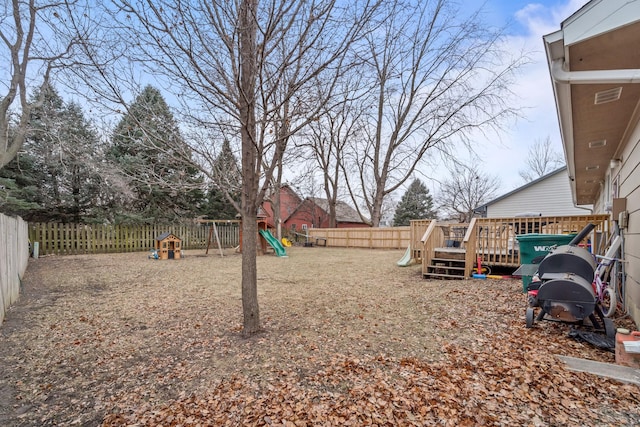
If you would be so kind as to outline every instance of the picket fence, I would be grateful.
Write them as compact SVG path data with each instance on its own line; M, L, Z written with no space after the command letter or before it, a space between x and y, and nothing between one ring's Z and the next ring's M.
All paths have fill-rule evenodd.
M165 232L171 232L182 240L182 248L186 250L193 249L206 249L211 235L210 248L214 251L217 247L215 235L211 233L213 227L211 223L205 224L173 225L166 226L158 225L105 225L83 224L39 223L29 223L29 238L31 242L38 242L39 255L61 255L107 253L132 252L149 250L154 247L156 237ZM239 246L239 221L215 221L221 245L225 248Z
M27 223L20 218L13 218L0 214L0 324L1 324L10 305L17 301L19 296L22 278L26 270L29 256L28 235L28 228Z

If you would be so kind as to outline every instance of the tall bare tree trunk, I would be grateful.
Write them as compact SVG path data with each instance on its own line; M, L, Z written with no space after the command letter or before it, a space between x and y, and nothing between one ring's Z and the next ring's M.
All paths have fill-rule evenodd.
M256 39L257 25L255 18L257 11L258 0L243 0L240 7L240 15L239 24L241 69L240 67L239 108L241 123L242 157L242 220L243 233L242 276L243 335L249 336L259 331L260 327L259 309L257 293L257 199L259 174L256 174L257 161L256 144L255 93L256 71Z
M382 217L382 209L383 197L381 192L377 192L373 200L374 200L373 207L371 211L371 227L379 227Z
M242 242L242 295L243 317L243 336L249 336L259 331L260 329L259 307L257 293L257 238L258 228L255 214L252 219L244 212L242 224L243 231Z
M274 193L272 195L272 200L273 214L274 224L276 228L277 236L276 236L279 241L282 237L281 224L282 223L281 212L281 186L282 172L282 168L279 168L278 175L274 189Z

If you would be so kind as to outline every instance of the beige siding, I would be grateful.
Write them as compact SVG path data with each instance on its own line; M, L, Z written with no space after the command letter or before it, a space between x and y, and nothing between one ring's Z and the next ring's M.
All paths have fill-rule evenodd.
M584 215L590 213L591 210L576 208L573 204L569 179L568 174L563 171L537 183L518 191L511 195L488 206L487 217L491 218L504 217L513 217L520 214L530 212L539 213L546 216Z
M625 243L624 248L625 252L624 257L626 261L626 277L625 300L626 308L634 319L636 324L640 326L640 127L636 126L628 144L622 152L622 158L623 162L619 172L619 197L627 198L627 209L629 213L628 228L624 230ZM618 173L618 170L613 170L614 176Z

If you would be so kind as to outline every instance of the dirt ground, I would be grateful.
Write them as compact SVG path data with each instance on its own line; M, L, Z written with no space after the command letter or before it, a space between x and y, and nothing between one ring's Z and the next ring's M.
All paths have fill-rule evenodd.
M10 309L0 331L0 426L68 425L416 425L640 425L639 387L566 370L555 355L566 355L613 363L614 355L567 337L568 325L542 321L530 331L524 327L525 301L520 280L423 281L420 266L396 267L402 251L288 247L288 259L266 255L258 258L258 290L263 331L250 339L241 338L242 317L240 288L241 256L228 251L223 259L216 252L188 251L183 259L174 261L149 260L146 253L52 257L30 260L20 301ZM617 325L629 326L628 318L616 318Z

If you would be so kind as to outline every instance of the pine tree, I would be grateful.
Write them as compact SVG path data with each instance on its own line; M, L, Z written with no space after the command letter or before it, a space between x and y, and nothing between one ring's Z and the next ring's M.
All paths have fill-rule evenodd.
M239 206L240 202L241 175L239 167L228 140L224 140L221 149L220 153L213 163L213 167L212 176L216 179L210 186L207 196L207 203L203 212L208 218L215 219L234 219L239 212L234 205L228 199L227 195L231 197Z
M34 176L33 158L26 154L18 154L13 160L0 170L0 212L12 216L20 216L26 219L30 211L40 209L40 205L34 201L39 190L37 182Z
M7 195L6 202L10 202L15 213L31 221L90 222L95 220L99 206L101 179L98 171L99 157L97 152L98 138L90 123L85 119L82 109L75 103L66 104L53 87L47 86L33 95L34 99L43 96L44 101L43 105L32 110L28 134L21 153L3 171L3 177L7 180L4 188L12 193Z
M202 188L202 179L197 170L190 162L191 152L183 139L173 116L159 90L148 85L137 98L115 129L108 157L127 176L131 190L135 196L119 207L117 222L141 222L145 223L170 222L195 216L200 209L203 197Z
M36 174L37 169L33 157L27 153L26 148L23 144L23 150L17 154L13 160L0 169L0 213L12 216L20 216L25 218L27 213L33 209L39 209L40 205L35 202L39 189ZM13 138L15 129L9 125L8 134L9 142Z
M394 226L406 226L410 225L410 220L415 219L434 219L436 215L433 209L433 200L427 188L419 179L415 179L406 191L396 209L394 220Z

